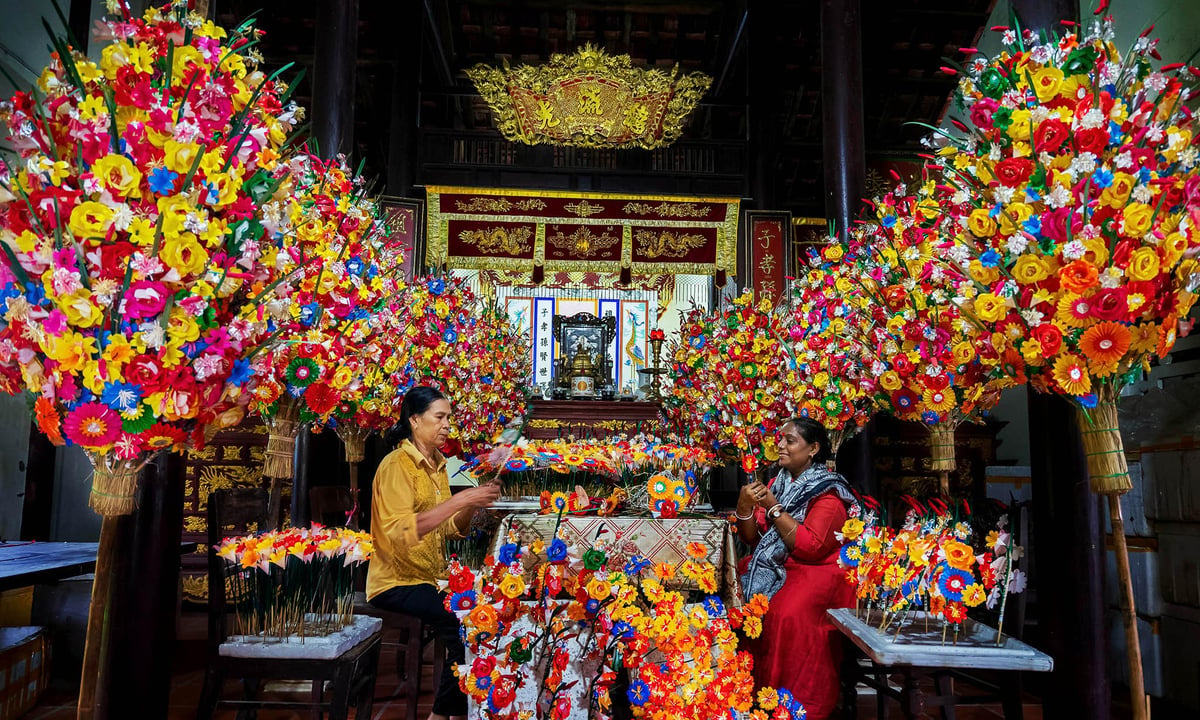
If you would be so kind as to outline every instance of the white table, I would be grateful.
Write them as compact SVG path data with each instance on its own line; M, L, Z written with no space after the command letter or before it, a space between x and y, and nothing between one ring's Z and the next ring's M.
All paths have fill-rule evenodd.
M927 704L946 707L964 703L947 691L951 688L948 671L1006 671L997 687L1007 720L1021 716L1019 689L1015 682L1015 673L1020 671L1047 672L1053 670L1053 658L1022 642L1006 636L998 646L996 629L968 619L957 637L951 631L943 645L941 623L930 621L927 631L924 612L911 612L898 634L891 628L886 634L877 628L878 622L868 623L856 616L855 609L829 609L829 618L860 654L868 659L876 671L864 674L855 660L847 661L843 676L843 694L850 707L856 707L854 685L860 681L876 689L880 696L880 706L888 696L899 700L906 718L920 718ZM927 701L919 685L923 676L936 676L940 695ZM903 688L898 692L888 685L885 675L899 671L904 677Z

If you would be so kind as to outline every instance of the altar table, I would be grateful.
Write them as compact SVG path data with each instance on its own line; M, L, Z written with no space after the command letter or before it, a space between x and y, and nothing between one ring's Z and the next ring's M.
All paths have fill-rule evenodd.
M588 438L601 439L620 434L633 435L644 430L653 431L661 422L659 405L654 402L590 400L547 400L535 398L529 404L530 411L525 432L526 437L539 440L556 439L572 435L578 438Z
M942 644L941 623L930 620L927 631L923 612L912 612L898 634L893 630L886 633L857 617L855 609L844 608L828 610L831 621L844 635L850 648L843 672L843 705L849 708L857 708L855 685L860 681L879 692L880 717L887 697L899 700L905 718L920 718L927 704L951 709L955 704L968 704L952 694L949 672L978 670L1005 671L997 686L1006 720L1022 717L1021 701L1015 673L1022 671L1047 672L1053 670L1053 658L1014 638L1005 636L1000 646L996 644L997 630L968 618L956 639L952 631ZM928 675L937 681L939 696L927 700L920 686L921 679ZM902 689L898 691L888 685L887 675L898 672L904 676ZM861 655L871 662L873 670L865 671L856 661Z

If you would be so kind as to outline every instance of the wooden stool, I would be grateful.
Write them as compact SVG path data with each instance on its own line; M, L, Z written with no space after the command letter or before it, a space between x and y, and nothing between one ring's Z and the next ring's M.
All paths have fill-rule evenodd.
M407 693L407 717L415 719L420 693L422 659L425 647L432 643L433 676L436 683L442 672L445 659L445 648L441 640L418 618L388 611L370 605L365 598L365 593L355 593L355 613L382 619L384 624L384 647L394 647L397 678L396 690L385 698L376 698L377 703L393 700ZM387 630L396 630L399 636L395 643L388 642Z

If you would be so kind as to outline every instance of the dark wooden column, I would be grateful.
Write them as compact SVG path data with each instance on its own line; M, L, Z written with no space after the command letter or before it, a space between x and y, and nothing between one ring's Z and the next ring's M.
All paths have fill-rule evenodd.
M313 131L321 157L330 158L340 152L350 155L354 149L354 107L358 25L358 0L318 0L314 66ZM302 428L297 439L291 509L291 524L298 526L308 525L310 517L309 496L310 480L318 476L311 466L315 459L337 453L337 438L332 432L315 435Z
M822 126L825 206L827 220L832 221L838 232L844 234L859 212L865 190L865 152L861 36L861 9L859 0L822 0L820 7L822 75ZM874 471L873 428L869 423L857 436L847 441L838 453L838 468L855 487L872 494L879 493Z
M821 0L822 114L825 203L827 219L834 222L839 233L844 233L859 212L865 190L865 150L861 38L861 10L859 0Z
M142 472L138 492L138 507L122 526L123 558L116 563L112 598L109 608L112 620L106 667L101 679L101 717L167 717L172 670L177 639L176 617L179 597L180 551L184 486L184 458L177 453L161 453Z
M776 71L778 67L777 16L777 3L772 0L756 0L750 4L747 53L749 101L749 129L750 169L748 193L755 208L766 210L778 209L777 174L778 142L779 133L777 111L779 107L779 95ZM739 261L739 275L743 264Z
M1029 427L1033 475L1035 548L1039 559L1033 581L1037 594L1039 645L1055 659L1055 669L1046 682L1043 703L1045 717L1071 717L1086 720L1103 720L1111 717L1109 688L1106 667L1106 635L1103 623L1103 546L1100 508L1101 498L1090 491L1081 437L1075 423L1073 408L1061 397L1030 392Z
M387 194L396 197L411 197L419 166L418 125L420 94L422 31L425 24L414 20L407 4L395 3L394 40L397 52L393 77L387 172Z
M355 83L357 48L358 0L318 0L313 78L313 136L317 142L320 155L328 159L340 152L351 154L353 147Z

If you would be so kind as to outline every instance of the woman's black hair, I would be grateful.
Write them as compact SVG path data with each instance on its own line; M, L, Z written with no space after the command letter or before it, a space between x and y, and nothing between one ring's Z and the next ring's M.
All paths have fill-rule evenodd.
M820 423L808 417L795 417L788 420L784 425L792 425L808 444L818 444L820 449L813 458L813 463L823 463L829 459L832 453L831 442L826 428Z
M414 386L405 395L402 401L399 423L388 433L387 442L389 446L397 446L404 440L412 438L411 418L423 414L435 402L446 398L438 389L428 386Z

